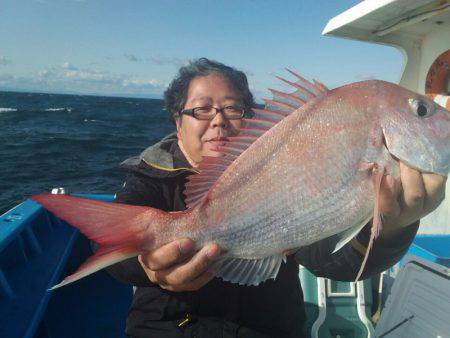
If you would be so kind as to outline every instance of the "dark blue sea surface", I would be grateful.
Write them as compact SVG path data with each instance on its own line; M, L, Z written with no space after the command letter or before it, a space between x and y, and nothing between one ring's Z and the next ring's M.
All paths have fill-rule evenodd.
M0 92L0 215L28 197L38 193L49 193L53 187L64 187L70 193L89 193L112 194L119 189L127 173L117 167L126 158L137 155L148 146L174 130L173 124L169 122L162 100L74 95Z

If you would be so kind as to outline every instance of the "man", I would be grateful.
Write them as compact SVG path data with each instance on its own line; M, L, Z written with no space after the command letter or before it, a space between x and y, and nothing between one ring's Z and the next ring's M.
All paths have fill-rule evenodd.
M256 287L235 285L216 278L208 269L212 262L220 256L220 248L215 244L210 244L195 253L193 241L186 238L177 240L145 254L110 267L109 272L118 279L137 286L132 305L128 314L126 333L132 337L302 337L302 326L305 318L302 293L298 277L298 264L302 264L317 275L340 280L353 280L360 266L369 237L371 224L367 224L354 240L332 255L333 239L327 239L301 249L283 264L276 279L267 281ZM177 136L170 136L143 152L140 157L127 160L122 165L131 172L123 187L116 195L116 202L150 206L168 211L185 210L183 190L187 175L193 174L203 156L217 156L215 145L223 139L238 134L242 119L254 104L245 75L241 72L222 64L205 59L199 59L182 68L165 93L166 108L176 123ZM443 198L445 181L438 175L420 173L400 163L402 189L400 193L391 192L386 184L382 186L381 210L383 214L383 231L375 243L362 278L382 271L397 262L407 250L418 229L418 219L433 210Z

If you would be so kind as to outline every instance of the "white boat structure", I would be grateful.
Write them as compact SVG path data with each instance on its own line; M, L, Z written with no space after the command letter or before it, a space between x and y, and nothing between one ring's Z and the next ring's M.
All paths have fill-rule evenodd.
M366 0L333 18L327 23L322 35L333 36L391 46L398 49L403 55L404 61L402 74L399 80L400 85L413 91L427 95L446 108L450 110L450 1L446 0ZM422 220L419 233L424 234L450 234L450 197L441 204L437 210ZM447 183L446 196L450 196L450 184Z
M450 324L448 320L450 311L450 198L447 198L435 211L423 219L417 236L400 268L400 263L378 280L373 279L374 284L379 283L380 300L388 298L383 309L381 300L378 310L372 317L372 321L368 320L365 282L356 283L357 294L353 293L354 303L358 316L354 316L353 325L345 326L345 320L339 322L339 317L331 318L334 312L347 313L347 321L351 316L348 311L352 297L351 293L334 293L329 281L318 277L316 283L311 283L304 268L300 273L303 286L309 286L309 293L305 291L305 301L317 304L318 312L308 332L311 337L446 337L450 337ZM398 84L411 90L428 96L444 107L450 110L450 0L365 0L331 19L323 30L323 35L343 38L390 46L399 50L403 56L403 68ZM446 187L446 196L450 197L450 182ZM331 312L327 308L330 303L335 307ZM347 290L351 291L356 289L350 285ZM313 292L317 290L317 297L313 297ZM342 302L347 296L347 303ZM378 323L375 330L374 323Z

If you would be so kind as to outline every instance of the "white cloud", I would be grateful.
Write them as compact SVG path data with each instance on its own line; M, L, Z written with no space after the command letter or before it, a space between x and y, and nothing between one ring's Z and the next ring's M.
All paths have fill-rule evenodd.
M136 86L158 86L159 84L159 82L157 80L153 79L149 80L135 79L126 79L122 81L122 85L123 87Z
M65 77L73 80L90 81L96 82L109 81L113 81L115 77L107 72L93 70L89 70L85 69L87 70L69 70L64 73Z
M0 84L4 84L10 82L8 81L13 81L15 77L13 75L9 74L0 74Z
M142 60L143 59L139 58L136 56L132 54L124 54L124 55L128 61L133 62L141 62Z
M11 60L6 58L7 57L1 56L0 57L0 66L4 66L10 64L11 62Z
M49 78L55 75L54 71L51 69L44 69L46 70L41 70L37 72L37 76L40 78Z
M134 54L124 54L125 57L128 61L133 62L150 62L156 65L161 66L166 66L166 65L179 67L187 64L187 61L176 57L156 56L148 57L144 58L144 57L137 56ZM109 60L113 58L110 57L104 57Z
M66 62L57 67L50 67L25 76L16 76L9 74L0 74L0 86L4 88L10 88L34 91L61 92L74 92L90 94L97 94L108 95L113 94L153 96L161 96L164 90L166 85L155 79L138 78L130 74L119 74L92 68L78 68Z
M176 57L153 56L154 57L147 58L146 60L151 62L157 65L173 65L179 67L183 65L187 64L187 61Z
M363 74L359 73L361 74L356 74L354 77L355 80L358 81L373 80L377 78L375 74Z
M68 62L64 62L61 66L61 68L69 70L77 70L78 68Z

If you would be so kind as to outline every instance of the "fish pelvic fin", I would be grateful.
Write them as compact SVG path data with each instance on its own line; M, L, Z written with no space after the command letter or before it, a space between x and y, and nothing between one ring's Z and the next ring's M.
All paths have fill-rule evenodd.
M345 245L353 239L370 220L371 217L367 218L369 219L364 219L363 221L356 225L336 235L335 236L337 240L337 242L333 251L333 254L339 250Z
M226 281L243 285L251 285L256 286L269 279L275 279L277 275L283 260L285 260L285 256L281 253L276 255L258 259L230 258L225 258L217 260L212 266L211 269L217 277L219 277Z
M31 198L59 218L77 228L91 240L99 244L99 248L94 255L87 260L74 274L68 277L54 288L62 286L77 280L110 265L134 256L145 250L150 250L155 244L155 235L162 231L168 230L170 219L174 217L180 217L180 215L174 215L154 208L106 202L65 195L46 194L34 196Z

